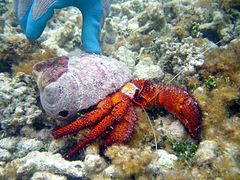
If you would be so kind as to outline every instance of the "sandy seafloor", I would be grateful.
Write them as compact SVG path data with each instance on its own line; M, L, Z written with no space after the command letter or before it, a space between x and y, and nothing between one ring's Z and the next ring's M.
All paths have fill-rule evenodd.
M0 179L30 179L34 180L73 179L217 179L239 179L240 175L240 59L240 0L129 0L113 1L110 13L106 19L101 35L101 44L104 55L115 58L124 63L132 70L135 79L149 79L155 83L168 82L177 75L170 83L177 85L190 92L199 103L203 114L201 135L199 141L191 138L177 118L162 109L147 110L156 135L158 148L156 151L152 130L146 117L142 114L139 118L133 137L128 144L109 147L103 156L99 156L98 147L101 139L69 160L65 160L63 156L82 138L86 131L56 140L51 136L51 130L56 126L57 122L46 115L39 102L39 91L31 74L33 64L49 58L68 54L73 51L82 52L81 35L81 14L78 10L72 7L56 11L54 17L50 20L41 37L33 45L28 41L16 21L12 0L0 0L0 124Z

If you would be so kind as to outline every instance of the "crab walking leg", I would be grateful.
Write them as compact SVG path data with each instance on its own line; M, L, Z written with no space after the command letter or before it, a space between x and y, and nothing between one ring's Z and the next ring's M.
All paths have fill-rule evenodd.
M109 146L113 144L120 144L125 143L130 139L132 135L134 130L134 126L137 120L137 114L136 114L134 106L130 106L122 120L117 124L115 125L113 129L106 138L105 141L104 146L103 144L102 151L103 151Z
M117 121L120 121L122 118L126 113L129 107L130 99L125 97L123 97L119 99L117 98L119 101L114 107L109 115L108 115L97 124L85 137L77 146L70 151L68 153L65 157L66 158L68 158L80 150L86 147L86 145L90 143L94 140L99 136L104 133L107 129Z
M110 113L113 106L112 104L111 97L108 97L99 102L99 103L95 110L92 111L88 113L81 118L77 120L66 126L53 130L52 134L54 138L60 138L66 135L75 133L84 128L98 122L104 117Z
M155 105L159 105L163 106L166 110L178 117L179 119L193 137L197 137L199 134L201 125L202 115L201 111L195 99L187 92L182 89L179 88L171 85L161 84L163 85L158 86L159 90L158 89L159 93L157 97L154 101Z

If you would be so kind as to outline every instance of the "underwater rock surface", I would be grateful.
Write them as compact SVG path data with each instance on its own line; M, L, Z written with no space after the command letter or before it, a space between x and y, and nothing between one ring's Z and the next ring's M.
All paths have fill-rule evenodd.
M1 127L6 132L10 134L14 134L22 127L26 125L30 125L34 123L41 114L42 112L41 108L38 106L37 97L39 96L37 92L36 85L32 76L21 73L16 74L13 78L10 77L6 74L0 73L0 106L1 104L0 112L0 119Z
M60 154L53 154L49 152L45 152L33 151L23 158L19 159L17 159L11 163L13 164L16 163L17 173L23 177L30 177L28 176L35 173L33 172L41 171L45 171L58 174L67 175L75 177L82 177L84 174L84 163L81 161L75 161L71 162L64 160Z
M63 159L64 154L76 143L80 141L86 132L81 132L73 136L55 140L51 135L52 128L56 126L55 120L50 118L42 109L38 100L40 93L32 76L18 72L32 73L32 65L40 61L60 56L68 56L71 51L81 51L81 36L82 16L78 9L70 7L55 11L55 15L49 22L42 36L34 43L29 43L16 21L13 10L13 0L2 0L0 4L0 118L1 125L0 132L0 179L74 179L79 178L102 179L173 179L177 178L182 179L237 179L240 175L239 161L240 137L240 59L240 6L238 1L218 0L163 0L125 0L121 1L113 0L111 11L104 24L101 35L102 49L105 56L112 57L124 63L132 72L134 79L142 78L149 79L158 83L165 82L173 83L191 92L198 101L203 111L203 124L201 137L197 143L186 132L183 126L172 116L163 110L148 110L149 117L140 116L132 141L126 145L112 146L104 154L107 158L100 156L98 150L91 153L91 149L97 149L97 143L88 147L86 151L81 152L70 161ZM152 122L156 137L158 149L156 151L153 133L148 118Z

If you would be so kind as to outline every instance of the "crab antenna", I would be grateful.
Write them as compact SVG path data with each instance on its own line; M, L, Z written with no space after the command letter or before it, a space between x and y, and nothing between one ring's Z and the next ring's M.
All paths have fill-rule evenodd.
M167 84L169 84L180 75L186 70L184 68L176 74L172 79L167 82Z
M145 109L143 108L142 108L147 117L149 123L151 127L153 133L155 146L155 147L156 152L158 148L157 145L157 139L155 131L152 123Z
M212 49L213 48L215 47L210 47L208 48L204 51L203 50L203 54ZM223 41L225 40L223 39L221 40L220 40L216 43L214 44L217 45Z

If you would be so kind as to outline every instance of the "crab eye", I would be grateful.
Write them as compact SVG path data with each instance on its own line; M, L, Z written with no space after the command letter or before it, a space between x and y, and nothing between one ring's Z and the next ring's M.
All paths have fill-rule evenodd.
M62 112L61 110L58 114L63 117L67 117L69 113L67 112L69 111L64 110Z

